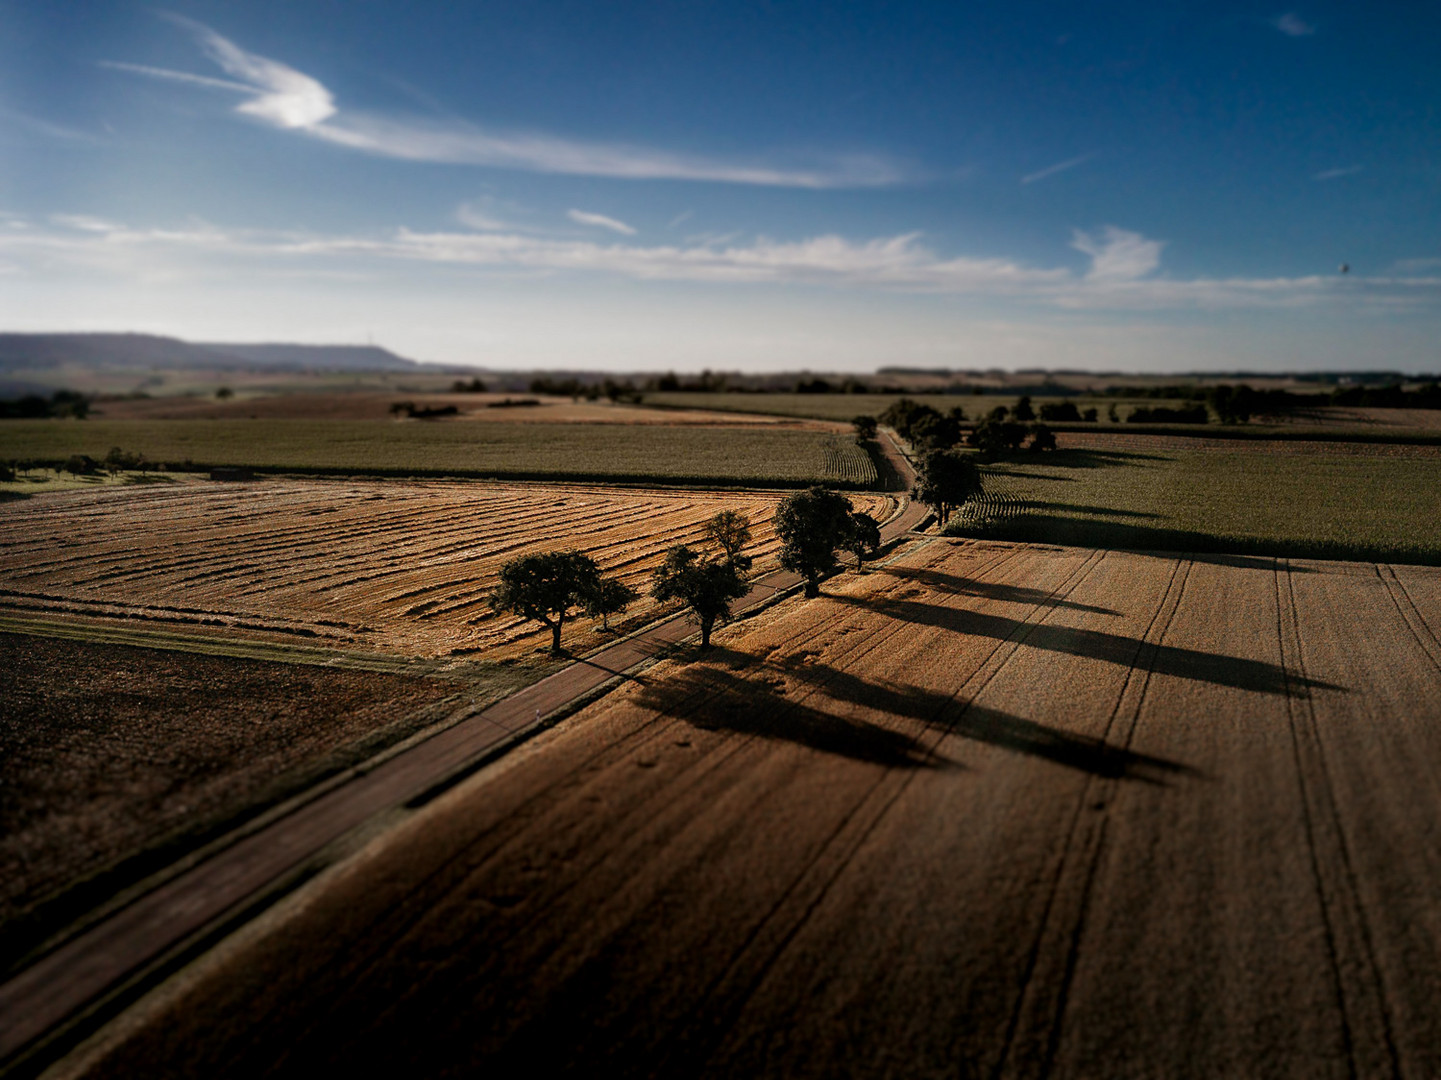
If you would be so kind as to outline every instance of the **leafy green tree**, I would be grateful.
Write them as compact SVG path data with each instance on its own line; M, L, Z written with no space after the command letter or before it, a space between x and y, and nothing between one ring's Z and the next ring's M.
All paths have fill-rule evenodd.
M733 561L712 561L703 559L692 549L683 544L669 548L665 560L654 574L651 596L660 601L680 600L685 603L699 623L701 632L701 649L708 649L713 628L718 620L724 621L730 618L732 602L746 595L750 588Z
M875 440L877 436L878 424L877 420L874 416L866 415L857 415L851 421L855 434L856 442L861 443Z
M936 451L927 455L922 464L913 495L919 501L931 507L942 525L946 522L952 510L959 508L972 498L984 494L979 472L971 456L955 451Z
M971 432L967 440L969 444L976 448L983 461L993 461L1007 454L1018 451L1026 436L1027 431L1026 427L1016 422L987 418Z
M779 561L783 568L801 574L805 581L805 597L818 597L820 580L836 568L835 548L846 545L850 535L852 506L846 497L818 485L788 496L778 507L773 520L776 533L782 544Z
M738 511L729 510L719 512L706 521L702 527L703 535L721 549L727 561L741 573L749 570L752 564L752 558L741 553L741 549L751 541L752 537L748 516Z
M1027 423L1035 420L1036 416L1030 396L1021 396L1011 412L1015 421Z
M853 510L850 515L850 528L845 547L855 555L857 561L856 570L861 571L863 563L863 557L867 555L875 555L879 550L881 539L878 523L866 513Z
M609 631L608 620L609 615L622 613L640 597L638 592L616 579L600 577L591 592L584 599L584 611L587 616L601 619L601 630Z
M490 606L497 611L507 612L544 623L552 632L552 654L560 654L562 629L570 609L585 606L589 598L597 594L601 581L600 572L594 560L579 551L537 553L514 558L501 566L499 587L490 595Z

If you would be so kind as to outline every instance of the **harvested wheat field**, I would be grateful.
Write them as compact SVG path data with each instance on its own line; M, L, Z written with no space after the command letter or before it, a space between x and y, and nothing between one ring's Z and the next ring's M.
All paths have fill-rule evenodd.
M603 569L645 594L652 571L672 544L702 544L701 523L721 510L736 509L752 517L759 568L771 566L777 546L769 521L782 495L453 482L272 481L243 485L192 484L69 492L0 505L0 612L97 617L166 629L205 629L414 656L473 655L503 659L550 643L545 626L492 612L487 602L501 563L530 551L577 548L594 557ZM646 596L610 625L623 630L654 618L658 606ZM567 628L566 643L580 649L599 640L585 619ZM882 516L890 502L882 495L853 497L856 507Z
M55 1075L248 1076L391 1072L408 1075L861 1076L1430 1076L1441 1073L1441 843L1441 570L1219 556L1197 558L940 539L867 574L833 580L821 600L790 600L720 634L715 652L667 660L442 797L161 989L59 1069Z

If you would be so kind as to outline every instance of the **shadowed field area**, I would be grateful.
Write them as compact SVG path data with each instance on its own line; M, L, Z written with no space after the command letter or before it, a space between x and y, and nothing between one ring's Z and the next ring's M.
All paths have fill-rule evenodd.
M439 799L161 989L58 1069L55 1076L316 1075L351 1070L426 1075L832 1076L837 1075L1282 1076L1431 1075L1441 1069L1441 941L1432 900L1441 886L1437 852L1441 574L1418 567L1137 554L936 540L865 576L837 579L817 601L790 600L719 635L720 649L667 660Z

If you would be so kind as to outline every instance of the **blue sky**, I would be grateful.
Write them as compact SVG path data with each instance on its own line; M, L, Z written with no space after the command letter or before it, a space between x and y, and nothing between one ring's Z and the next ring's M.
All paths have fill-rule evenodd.
M1427 5L1103 4L384 3L379 0L140 4L0 1L0 328L38 330L145 330L203 340L378 341L416 359L495 366L868 370L886 364L969 367L1061 366L1135 370L1357 368L1441 370L1441 66L1433 62L1441 11Z

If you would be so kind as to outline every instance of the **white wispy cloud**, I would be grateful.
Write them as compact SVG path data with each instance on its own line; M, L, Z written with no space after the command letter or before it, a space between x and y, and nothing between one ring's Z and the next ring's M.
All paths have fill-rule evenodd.
M1327 181L1352 175L1362 172L1365 166L1359 165L1341 167L1324 170L1313 175L1312 179L1316 181Z
M416 264L478 268L510 274L613 274L639 280L814 286L999 298L1070 310L1136 311L1299 308L1345 303L1377 309L1441 305L1441 276L1412 276L1400 271L1385 277L1318 275L1290 278L1171 279L1150 274L1158 268L1163 243L1114 226L1074 234L1072 245L1092 258L1088 272L1033 266L1008 258L943 257L927 247L915 233L856 242L833 234L789 242L760 237L745 242L647 245L618 241L608 243L511 231L423 232L403 228L380 234L354 236L226 230L201 221L170 229L139 229L75 213L0 233L0 259L28 273L52 273L61 265L130 278L173 281L256 272L291 277L386 272L386 267Z
M385 115L340 109L329 89L317 80L276 60L250 53L205 25L177 16L169 17L194 35L204 51L232 80L113 61L105 66L127 73L244 93L247 98L235 111L266 123L365 153L405 160L493 167L552 173L635 179L662 179L810 188L888 185L904 179L900 169L885 159L868 155L834 156L807 167L725 161L645 147L604 143L533 132L499 132L447 118Z
M1096 233L1089 233L1080 229L1074 230L1071 246L1089 256L1093 262L1086 276L1089 281L1109 283L1131 281L1150 273L1159 266L1163 242L1149 239L1140 234L1108 225Z
M694 210L685 210L671 219L667 226L667 228L672 230L694 216Z
M1283 34L1294 37L1309 36L1316 33L1316 27L1304 21L1294 12L1288 12L1272 20L1272 25Z
M1020 184L1030 184L1045 178L1074 168L1096 157L1096 153L1087 153L1052 165L1021 177Z
M579 224L607 229L628 236L636 235L636 230L631 226L614 218L597 213L588 212L577 209L571 209L566 212L569 219Z
M62 142L99 144L106 140L101 136L6 108L0 106L0 121L9 121L29 130Z

